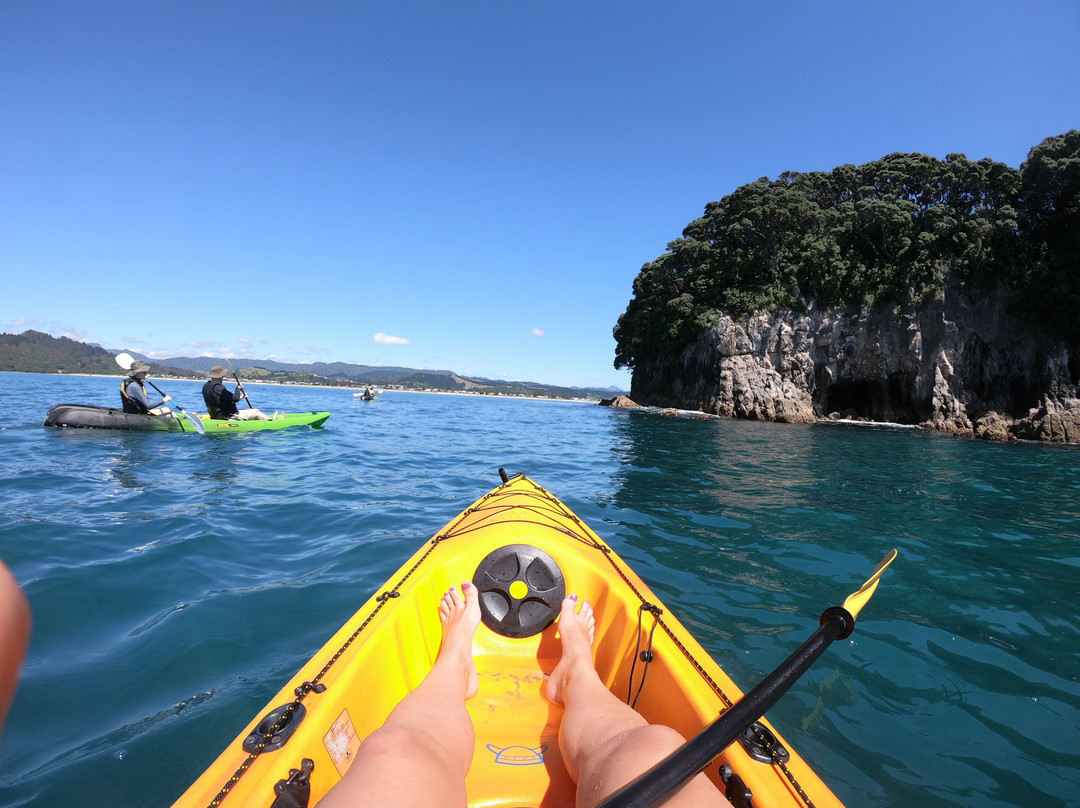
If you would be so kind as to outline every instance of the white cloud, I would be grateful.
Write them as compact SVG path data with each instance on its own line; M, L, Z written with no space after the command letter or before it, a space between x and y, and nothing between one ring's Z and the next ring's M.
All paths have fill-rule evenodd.
M11 323L12 330L18 329L25 330L29 329L41 331L56 337L66 337L73 340L86 342L87 338L87 332L70 324L56 321L42 321L24 317L20 317Z
M397 337L385 334L381 332L374 335L373 340L376 343L386 345L412 345L411 341L405 338Z
M533 328L530 332L531 335L538 337L543 337L546 333L542 330L537 328Z

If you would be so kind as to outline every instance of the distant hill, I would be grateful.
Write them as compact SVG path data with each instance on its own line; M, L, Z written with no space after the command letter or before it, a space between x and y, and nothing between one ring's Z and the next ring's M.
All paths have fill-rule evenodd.
M452 374L450 370L420 371L411 368L373 366L345 363L341 362L289 363L270 360L231 359L232 365L238 370L257 368L275 372L298 373L309 373L328 378L339 378L366 383L374 379L389 381L420 372L447 375ZM226 360L217 358L203 357L174 357L159 361L165 365L175 368L205 372L216 364L225 365ZM131 351L133 356L139 355Z
M117 365L113 354L99 347L92 346L64 337L56 338L41 332L29 330L20 334L0 334L0 371L19 372L102 374L121 375L122 371Z
M414 390L465 391L485 394L563 398L607 398L620 391L616 388L588 388L564 387L532 382L508 381L464 377L450 370L422 370L399 367L380 367L339 362L287 363L270 360L232 359L209 357L181 357L153 360L135 351L125 351L151 364L152 375L186 378L204 378L211 367L218 364L235 369L242 379L268 382L352 387L369 385ZM73 373L123 375L114 358L122 349L108 349L29 330L20 334L0 334L0 372Z

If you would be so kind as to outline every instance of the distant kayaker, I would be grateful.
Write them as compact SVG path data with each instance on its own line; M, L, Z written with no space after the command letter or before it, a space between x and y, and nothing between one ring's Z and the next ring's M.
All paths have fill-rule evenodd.
M482 619L478 591L472 582L464 582L460 592L452 588L440 599L439 614L443 635L435 663L423 681L400 701L381 727L364 740L349 770L319 803L321 808L384 804L413 808L467 805L465 779L471 765L475 744L474 728L464 701L478 693L478 672L473 658L472 639ZM559 731L559 747L569 775L577 783L577 808L591 808L684 744L686 740L671 727L649 724L638 712L612 694L598 677L593 661L592 645L596 623L590 603L571 595L563 600L558 624L563 656L542 686L545 697L564 708ZM667 808L730 808L730 803L703 773L697 775L663 801Z
M171 409L161 406L173 400L167 394L158 402L151 404L146 391L145 382L150 366L142 360L135 360L130 367L128 375L121 383L121 393L124 413L137 414L152 414L156 415L169 413Z
M230 392L224 384L223 379L227 372L221 365L215 365L209 372L209 378L202 390L203 397L211 419L218 420L270 420L269 416L257 409L249 407L239 411L235 403L246 397L242 383L237 378L237 385L234 391Z

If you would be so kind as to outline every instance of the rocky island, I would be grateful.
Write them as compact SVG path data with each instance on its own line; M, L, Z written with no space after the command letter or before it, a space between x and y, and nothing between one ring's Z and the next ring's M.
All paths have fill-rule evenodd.
M892 155L867 165L756 181L714 204L635 279L633 299L615 327L617 367L632 367L631 400L643 405L697 410L722 416L799 423L832 417L900 423L990 440L1031 439L1080 444L1080 132L1072 131L1035 146L1019 171L999 163L950 154L944 162L922 155Z

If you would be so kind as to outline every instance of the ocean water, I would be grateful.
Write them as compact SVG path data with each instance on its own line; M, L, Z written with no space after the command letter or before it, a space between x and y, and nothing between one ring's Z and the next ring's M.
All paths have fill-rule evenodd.
M34 613L34 631L18 694L0 739L0 806L168 806L295 671L422 542L499 481L497 470L524 471L567 503L630 563L745 690L773 669L812 632L824 607L843 602L893 546L901 551L849 639L835 644L768 716L849 806L1080 806L1080 449L1023 444L993 445L907 430L818 425L800 426L677 418L570 403L395 393L362 403L350 391L249 385L254 404L265 410L330 410L325 429L219 436L50 429L39 425L49 405L62 402L109 404L118 399L118 379L0 373L0 555L24 586ZM182 406L200 407L197 383L160 382Z

